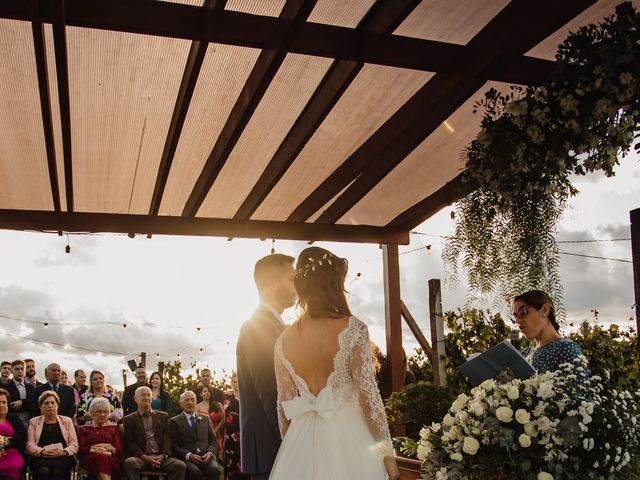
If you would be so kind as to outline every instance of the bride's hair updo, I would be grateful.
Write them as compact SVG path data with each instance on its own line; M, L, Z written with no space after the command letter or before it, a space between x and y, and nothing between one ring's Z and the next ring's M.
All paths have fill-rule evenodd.
M300 305L305 313L309 314L311 318L327 317L338 318L351 315L345 295L344 284L348 267L348 261L335 255L328 250L318 247L309 247L301 252L297 261L294 282Z

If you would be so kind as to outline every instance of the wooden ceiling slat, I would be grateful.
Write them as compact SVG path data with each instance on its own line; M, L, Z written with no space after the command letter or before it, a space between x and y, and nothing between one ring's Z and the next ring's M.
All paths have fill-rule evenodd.
M350 182L354 183L315 221L322 223L335 223L463 103L471 95L483 84L480 73L493 62L518 57L590 6L596 0L576 0L559 3L550 0L534 5L525 0L514 0L497 15L468 43L469 51L481 50L485 52L484 56L469 57L465 55L456 61L463 61L467 66L467 73L462 77L438 73L315 190L288 216L288 221L306 221Z
M249 219L282 177L344 92L363 67L364 63L345 60L336 60L332 65L294 125L285 138L249 194L234 216L237 219ZM356 29L385 34L392 32L409 14L419 2L415 0L379 0L362 20Z
M45 144L51 189L54 211L61 211L60 192L57 171L56 155L55 151L50 92L48 76L46 48L44 37L44 27L38 16L38 0L32 0L32 6L34 13L34 18L32 22L32 31L36 64L41 111Z
M203 13L202 40L194 40L191 45L177 97L162 155L149 211L149 215L157 215L159 211L170 170L194 91L209 44L205 40L216 26L221 14L225 7L226 0L204 0Z
M240 238L269 238L295 240L334 241L364 243L409 244L409 231L402 229L357 225L323 225L307 223L290 223L269 221L145 215L73 212L61 212L26 210L0 210L0 229L31 231L102 232L133 234L148 234L235 237Z
M287 54L288 47L297 34L300 27L306 20L315 5L316 0L288 0L278 18L286 20L290 23L290 29L279 37L279 47L274 50L263 50L260 54L225 124L186 203L182 213L183 216L195 216L238 140L285 58Z
M58 89L63 149L63 154L65 178L65 188L67 211L72 212L74 208L73 179L73 169L71 135L70 98L69 87L69 79L67 50L65 8L65 0L58 0L53 2L54 6L53 20L52 24L53 28L54 46Z
M303 23L296 38L292 39L287 51L294 53L433 72L462 73L466 68L465 62L451 62L468 51L470 57L483 56L486 52L479 50L469 53L469 47L442 42L408 37L367 32L351 28L311 23ZM96 0L89 2L85 0L66 0L66 25L196 40L200 40L201 21L201 7L148 0ZM217 27L207 39L211 42L264 49L275 49L279 47L278 40L289 30L289 22L281 19L224 10ZM483 71L484 79L510 83L537 84L545 79L554 62L523 56L516 67L499 62ZM31 21L32 15L24 0L3 0L0 4L0 17ZM53 15L51 2L45 2L42 8L42 22L51 22Z

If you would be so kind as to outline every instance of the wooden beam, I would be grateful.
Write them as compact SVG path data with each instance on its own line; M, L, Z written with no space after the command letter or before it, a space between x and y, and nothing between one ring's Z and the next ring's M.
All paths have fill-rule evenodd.
M39 15L39 4L38 0L32 0L31 5L33 10L32 31L37 75L38 79L38 86L47 160L53 205L55 211L61 211L60 192L57 171L57 166L54 139L52 114L47 62L46 45L44 38L44 28Z
M249 219L283 176L344 92L363 67L365 63L348 60L335 60L320 83L311 98L252 189L234 216L237 219ZM358 25L356 30L383 34L390 34L411 12L419 2L415 0L379 0Z
M465 70L465 65L451 60L461 56L469 48L460 45L395 35L386 35L363 32L350 28L312 23L306 23L301 26L299 34L288 47L289 52L323 57L426 71L456 74ZM194 40L200 40L201 22L200 7L169 2L161 2L149 0L66 0L67 25L73 26ZM218 25L209 38L209 42L227 44L262 49L278 49L277 39L289 29L289 22L280 19L225 10ZM510 83L529 84L538 84L545 80L555 63L527 56L507 62L498 62L485 70L486 79ZM25 0L3 0L0 4L0 18L7 18L32 21L31 14ZM42 8L42 22L51 22L53 7L47 1ZM475 51L470 56L482 56L487 52Z
M409 243L409 232L405 230L362 225L321 225L309 223L293 223L270 221L223 219L211 218L197 218L174 216L156 216L142 215L16 210L0 210L0 229L27 231L63 231L72 232L142 234L212 236L243 238L269 238L293 240L333 241L344 242L401 244L405 245Z
M182 216L195 216L249 121L285 58L290 44L297 34L301 26L309 16L317 0L288 0L278 18L288 21L291 27L280 35L277 49L271 50L262 50L207 160L183 209Z
M435 384L446 387L447 383L446 368L445 359L446 355L444 329L441 295L441 285L439 279L428 279L429 297L429 309L431 333L433 348L431 360L432 360L432 368Z
M209 44L206 40L215 28L226 4L226 0L206 0L202 10L203 16L202 20L201 39L192 41L187 59L165 143L160 163L149 211L150 216L158 214L171 167L193 94Z
M631 229L631 242L632 252L633 274L635 306L636 322L636 333L640 333L640 208L632 210L630 213ZM640 336L638 341L640 345Z
M383 257L384 288L385 302L385 317L387 364L387 371L390 376L390 382L391 392L395 392L400 390L404 384L404 373L402 339L401 309L399 257L397 245L387 245L382 245Z
M388 227L403 227L410 230L418 226L443 208L464 197L468 192L469 186L462 181L462 174L460 174L453 179L438 190L421 201L404 211L387 224Z
M67 53L65 7L65 0L56 0L53 2L47 2L53 4L54 9L52 22L56 67L58 94L59 100L63 155L64 165L66 204L68 212L72 212L74 208L73 179L72 145L71 134L70 101L70 96Z
M404 302L401 299L401 314L422 349L431 360L433 354L432 349L422 331L414 318L411 314Z
M574 0L559 4L550 0L534 4L526 0L513 0L470 41L464 54L452 61L466 66L466 70L458 76L441 73L435 75L361 146L299 205L287 220L294 221L305 221L342 191L339 197L316 220L321 223L334 223L344 215L478 89L483 85L483 71L492 64L520 56L592 4L596 0ZM473 51L484 51L484 55L468 56Z

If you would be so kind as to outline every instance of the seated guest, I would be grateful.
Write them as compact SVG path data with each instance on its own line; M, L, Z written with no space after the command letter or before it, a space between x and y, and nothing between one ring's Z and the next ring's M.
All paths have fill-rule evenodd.
M552 299L545 292L538 290L532 290L515 297L513 303L513 320L518 326L523 334L530 340L534 340L535 346L526 348L522 354L538 372L553 371L558 370L561 364L574 362L582 353L580 346L575 342L560 335L560 328L556 319ZM582 375L583 379L589 379L590 373L587 369Z
M0 455L0 478L20 479L21 475L21 471L25 463L23 457L26 438L26 430L19 417L15 414L8 412L10 396L6 390L0 388L0 447L2 447L2 452Z
M77 390L79 397L88 390L88 385L86 385L86 373L81 369L79 369L74 372L74 378L75 382L72 386Z
M11 397L9 407L10 412L18 414L25 428L28 426L33 399L33 393L35 386L28 384L24 381L25 363L23 360L15 360L12 364L12 371L13 379L5 386Z
M76 411L74 391L72 387L60 383L61 377L61 366L55 363L51 363L46 369L47 382L36 387L34 391L34 399L39 399L42 394L46 391L53 391L57 393L59 407L58 410L59 415L71 418L75 416ZM39 415L38 405L33 401L31 414L34 418Z
M75 428L70 417L58 415L58 409L60 402L59 395L55 391L45 390L38 398L38 403L43 414L31 419L27 433L26 453L31 456L30 467L34 473L36 480L66 480L70 479L72 469L75 464L74 456L78 450L78 443Z
M164 388L163 380L159 372L153 372L149 378L149 385L152 391L152 401L151 405L153 410L156 410L171 413L173 409L173 406L171 398L168 392Z
M123 411L120 402L115 393L108 391L105 386L104 375L99 371L92 371L90 375L90 385L89 390L82 395L78 408L78 425L91 425L90 405L94 399L101 398L105 398L108 402L110 406L110 413L107 420L111 423L118 423L123 417Z
M11 379L11 362L7 361L2 361L0 367L0 384L8 384Z
M142 364L138 364L134 372L136 379L136 383L133 384L126 387L123 393L122 400L122 405L125 416L136 411L138 408L134 399L134 392L141 386L148 386L146 376L146 369Z
M195 406L197 412L208 416L210 419L217 437L217 453L222 449L223 429L225 422L225 411L222 403L213 399L214 392L212 387L205 385L201 388L202 401Z
M80 466L88 472L90 480L109 480L113 477L120 478L121 470L121 458L122 452L120 432L117 425L107 425L108 418L111 413L111 406L107 398L96 398L90 403L89 410L92 422L91 426L86 425L79 428L78 437Z
M186 462L186 480L217 480L221 471L215 459L217 447L217 439L209 416L195 414L196 396L193 391L185 391L180 398L180 405L184 412L171 419L171 435L173 456Z
M158 469L168 474L168 480L184 480L186 468L185 463L174 458L170 458L171 448L170 422L168 415L164 412L151 410L151 388L142 385L135 391L134 398L139 410L124 417L124 443L125 451L128 456L124 462L125 480L138 480L139 472L143 470Z

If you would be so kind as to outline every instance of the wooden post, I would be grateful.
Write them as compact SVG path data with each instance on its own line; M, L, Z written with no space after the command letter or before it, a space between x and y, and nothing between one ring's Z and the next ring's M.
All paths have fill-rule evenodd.
M445 347L444 330L441 297L441 285L439 279L428 279L429 297L429 310L433 353L432 358L434 381L435 385L447 386L447 381L445 364L444 360L446 355Z
M631 227L631 239L633 270L634 292L635 303L636 325L636 332L638 335L638 342L640 342L640 208L632 210L630 213Z
M407 324L414 335L420 346L427 356L431 358L433 354L431 347L428 342L422 331L414 318L402 300L401 302L401 312L402 316Z
M146 352L141 352L140 357L140 362L142 366L146 369Z
M392 392L399 391L402 387L404 383L404 367L402 359L403 355L402 348L402 336L400 286L400 277L399 266L398 245L392 244L386 244L382 246L383 255L385 309L386 344L387 360L387 370L390 377L390 386Z
M127 387L127 370L125 369L122 370L123 382L123 389Z

